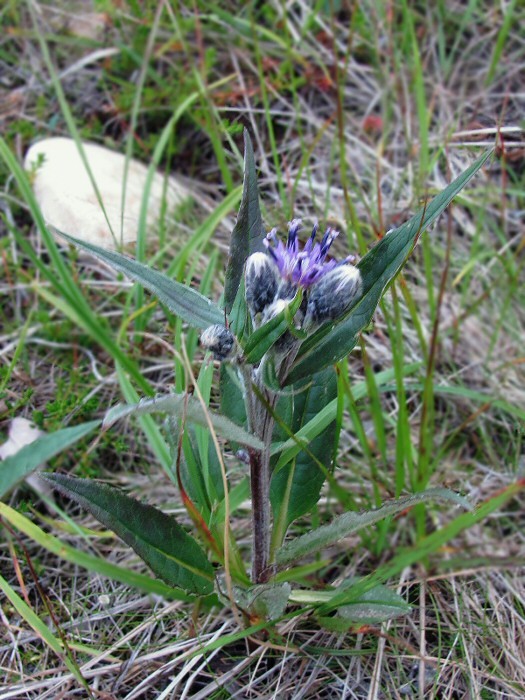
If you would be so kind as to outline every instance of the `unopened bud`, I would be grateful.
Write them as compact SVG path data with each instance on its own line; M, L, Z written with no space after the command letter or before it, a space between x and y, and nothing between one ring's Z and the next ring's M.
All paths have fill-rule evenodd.
M293 300L297 292L297 287L294 283L289 280L283 280L280 284L278 291L278 296L280 299L289 300L287 301Z
M202 347L212 352L215 360L222 361L229 357L234 347L235 341L233 334L224 326L217 324L211 326L204 330L200 337L200 343Z
M245 464L249 464L250 462L250 457L248 451L244 449L240 449L236 452L236 456L239 461Z
M344 315L361 292L362 284L360 272L358 268L348 264L343 264L336 267L327 273L310 288L306 313L303 328L308 331L326 322L335 320Z
M262 324L267 322L279 314L288 307L288 302L283 299L279 298L272 303L265 309L262 319Z
M245 289L246 301L253 316L265 310L274 300L276 295L280 277L278 268L274 261L267 255L262 252L256 252L247 258L245 270Z
M289 301L279 298L278 297L265 311L262 318L262 324L266 323L279 314L289 306ZM296 339L290 331L287 329L275 343L274 348L280 354L290 350L297 343ZM302 312L297 312L294 318L295 323L299 323L302 318Z

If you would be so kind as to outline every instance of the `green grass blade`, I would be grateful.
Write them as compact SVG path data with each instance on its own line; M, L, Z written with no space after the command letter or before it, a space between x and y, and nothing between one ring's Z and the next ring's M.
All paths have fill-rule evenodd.
M41 235L49 254L51 264L46 263L38 256L25 235L13 228L10 228L24 254L28 256L32 264L39 272L43 279L47 280L59 296L51 296L50 292L42 287L35 288L41 296L49 295L48 299L65 313L81 327L102 347L129 372L138 385L145 393L152 394L149 384L144 378L131 358L114 342L105 326L93 312L71 275L44 220L32 190L27 176L3 139L0 136L0 155L13 176L20 191L29 208L32 217Z
M172 464L172 460L169 448L159 426L150 415L139 416L139 423L148 441L150 447L156 456L159 462L170 479L174 484L176 481L173 473ZM132 385L128 377L119 363L117 363L116 368L117 374L122 392L126 401L130 403L134 403L138 402L140 397Z
M90 691L87 683L76 664L63 649L61 641L53 634L49 628L27 604L14 590L4 578L0 574L0 589L19 614L52 651L56 654L67 667L79 683L88 692L89 697L93 697Z
M98 419L90 422L67 428L42 436L30 444L23 447L15 454L5 459L0 462L0 499L19 481L24 479L32 472L51 458L70 447L92 431L102 423Z

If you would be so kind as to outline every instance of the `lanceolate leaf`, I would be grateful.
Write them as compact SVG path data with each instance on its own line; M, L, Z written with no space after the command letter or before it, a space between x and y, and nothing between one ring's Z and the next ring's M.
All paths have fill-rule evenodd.
M130 415L142 415L156 413L163 413L180 416L185 415L187 420L208 428L208 419L218 434L227 439L257 449L263 449L262 441L226 417L208 409L205 411L197 398L180 394L169 394L151 399L143 399L138 404L124 405L120 404L109 410L104 419L104 426L110 425L117 420Z
M522 480L514 483L504 490L499 492L491 498L477 506L475 510L466 513L462 513L444 526L419 540L414 546L400 551L371 574L360 580L349 589L338 592L327 602L322 604L319 609L321 616L335 609L353 602L367 591L398 574L407 567L425 559L459 534L477 523L482 522L492 513L502 507L524 489L525 484Z
M308 446L308 451L302 451L290 462L274 473L271 480L271 501L274 514L274 545L279 546L290 523L313 508L319 497L320 490L325 479L326 472L330 470L334 440L335 423L331 422L323 432L315 437ZM307 424L320 410L334 399L337 393L337 384L334 370L330 368L313 377L311 386L304 391L295 395L282 397L277 406L278 411L285 423L289 425L293 433L297 434L303 425Z
M376 625L386 621L409 613L411 609L410 605L397 593L382 585L377 585L363 593L352 603L339 607L333 616L318 617L318 621L325 627L334 631L344 632L353 625L375 624ZM337 590L338 592L351 590L351 582L347 582Z
M389 516L399 513L420 503L431 501L452 502L465 508L470 509L468 501L454 492L444 488L435 488L387 503L378 509L362 512L348 512L334 518L332 522L294 539L289 542L278 551L276 559L279 567L286 566L303 557L319 551L324 548L334 544L343 538L377 522Z
M354 624L379 624L385 621L408 613L411 609L410 605L399 595L385 586L380 584L371 587L361 592L350 602L336 609L335 614L328 616L317 616L318 621L325 627L334 631L344 632ZM334 598L347 594L354 590L362 579L355 577L346 581L334 590L324 590L320 591L299 589L293 590L289 598L290 602L302 605L328 606Z
M182 284L149 267L115 251L104 249L92 244L78 240L61 232L62 237L77 247L85 250L120 272L139 283L151 292L171 311L193 327L205 329L213 324L224 324L224 313L211 301L192 288Z
M244 177L242 198L237 221L231 235L229 259L226 273L225 284L224 303L226 311L229 315L232 308L243 272L245 261L252 253L264 250L263 241L264 235L259 204L259 196L252 143L248 132L245 128L244 135Z
M437 196L421 211L400 227L388 233L358 264L362 278L362 296L345 320L333 327L322 328L305 342L299 352L295 365L287 378L286 384L290 384L311 375L312 373L335 363L346 356L355 346L359 334L370 322L377 306L386 288L399 272L412 250L422 232L432 224L461 190L483 165L491 154L490 150L480 158Z
M90 512L106 527L112 530L138 554L154 573L168 584L196 594L207 594L213 591L213 568L199 544L178 525L174 518L151 506L140 502L126 495L119 490L87 479L79 479L57 474L44 474L44 478L51 483L62 493L78 503Z
M241 426L246 426L247 420L243 391L240 378L236 375L236 369L231 365L227 363L223 363L220 368L220 404L222 414L226 416L235 423Z
M169 599L182 600L186 601L192 598L180 589L176 589L167 585L160 580L153 578L149 575L134 571L110 562L102 557L92 555L85 552L80 548L69 545L64 540L45 532L33 522L14 509L10 508L7 504L0 503L0 516L29 537L40 546L63 559L102 576L106 576L129 586L134 586L148 593L162 596Z
M99 426L101 422L96 420L62 429L53 433L44 435L28 445L22 448L15 454L0 461L0 498L4 496L17 482L25 478L33 471L42 465L48 460L71 446Z
M395 592L382 585L378 585L362 594L358 599L350 604L338 608L337 613L338 616L348 622L364 624L378 624L388 620L408 613L411 609L404 599Z

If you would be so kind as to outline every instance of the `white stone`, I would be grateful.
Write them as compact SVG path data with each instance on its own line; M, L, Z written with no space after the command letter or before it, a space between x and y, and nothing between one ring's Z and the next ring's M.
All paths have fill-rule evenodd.
M0 445L0 459L5 459L15 454L21 449L45 434L41 431L28 420L22 417L17 417L12 420L9 430L8 439L5 443Z
M0 445L0 460L3 460L14 455L20 450L45 434L35 426L28 419L21 417L17 417L12 420L9 430L8 440ZM32 473L26 476L25 481L30 484L35 491L43 493L52 499L52 488ZM34 471L38 471L45 468L46 464L41 464Z
M43 140L31 146L26 155L24 165L31 175L35 195L45 220L50 227L84 241L108 248L136 242L142 198L145 187L148 169L146 165L134 159L130 160L128 166L123 217L122 212L123 187L126 157L122 154L92 143L83 143L83 149L102 200L109 224L101 207L94 188L74 140L62 136ZM172 212L175 208L190 196L188 189L172 176L165 182L165 176L156 171L153 179L147 209L147 230L150 235L154 233L160 214L164 195L168 212Z

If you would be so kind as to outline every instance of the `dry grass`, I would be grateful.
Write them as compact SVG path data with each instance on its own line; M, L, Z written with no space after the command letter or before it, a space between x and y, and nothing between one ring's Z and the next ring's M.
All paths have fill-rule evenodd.
M523 424L504 406L525 407L523 252L523 174L525 170L523 68L523 9L517 8L493 76L487 81L501 26L501 8L490 3L479 5L464 25L465 3L448 3L446 18L434 7L413 10L425 88L429 154L442 153L421 175L421 117L417 109L413 56L403 31L402 8L370 3L357 4L364 19L352 30L347 10L335 16L312 12L309 3L270 3L283 45L264 34L260 38L261 66L250 39L212 12L167 3L158 42L172 40L176 27L189 27L175 47L158 54L154 63L159 75L183 79L183 70L200 65L207 48L216 51L208 81L233 73L228 87L206 96L219 118L247 124L253 132L259 166L266 224L284 227L292 204L295 216L327 218L341 228L340 251L355 252L359 244L350 222L359 220L366 243L415 212L424 193L438 191L473 160L473 147L504 143L504 150L433 232L429 260L435 291L440 283L450 239L450 263L442 303L429 302L428 277L419 248L404 275L427 344L439 310L435 374L436 450L443 449L430 481L462 490L476 504L524 475ZM425 567L404 571L397 585L415 607L411 617L340 636L318 629L313 620L300 615L281 622L267 639L225 639L240 630L230 612L155 599L62 561L23 536L9 537L0 544L0 571L50 627L54 627L42 598L44 593L94 697L104 699L243 698L432 698L462 700L518 700L525 697L523 496L484 523L457 538ZM0 401L0 418L42 415L48 429L106 406L119 399L118 383L109 358L69 326L54 308L45 313L32 285L39 284L9 234L10 224L25 229L38 250L42 246L5 172L1 291L5 325L0 332L0 360L8 368L26 320L25 350ZM1 16L9 29L2 38L3 62L1 127L20 158L34 136L66 133L26 9L11 2ZM73 68L62 82L84 137L123 139L129 116L118 99L135 85L133 71L122 69L127 84L121 87L104 79L104 63L93 54L133 40L141 23L125 5L111 15L96 46L70 41L68 52L52 45L61 73ZM86 691L10 605L1 605L0 668L5 675L0 699L86 698ZM136 424L121 425L117 446L106 437L95 449L76 455L77 470L101 476L185 519L176 491L155 463ZM173 165L191 176L193 189L203 202L220 201L223 182L201 110L180 124ZM142 346L131 346L149 379L160 388L172 383L172 338L160 310L152 316ZM363 507L372 501L370 464L347 416L341 441L339 477ZM371 553L358 538L336 551L337 578L370 571L411 539L406 527L393 527L385 550ZM84 287L94 306L116 326L123 307L117 291L128 286L90 260L78 264ZM61 532L65 542L114 562L139 568L136 558L115 539ZM393 309L389 298L366 339L367 358L376 370L392 367L392 342L386 317ZM380 397L388 443L388 461L378 459L385 492L392 487L398 401L394 387ZM404 363L423 362L425 357L408 301L400 295ZM418 379L406 379L410 433L417 446L422 409ZM138 126L137 149L168 109L163 93L158 105L147 104ZM183 214L175 233L184 239L203 215L198 208ZM375 449L374 413L367 400L360 406L369 443ZM234 522L241 544L249 540L249 515L247 503ZM68 36L39 3L41 30ZM226 142L223 153L236 182L240 173L237 155ZM61 502L79 525L96 529L94 521ZM349 360L355 382L364 377L360 352ZM20 490L9 499L23 509L36 498ZM451 515L433 512L429 526L440 527ZM213 244L225 250L228 227L223 226ZM454 396L439 390L452 385L465 389ZM71 18L73 6L65 2L59 12ZM26 552L37 575L38 587L27 564ZM55 466L74 467L65 458ZM90 84L90 100L80 101ZM270 122L276 146L272 155Z

